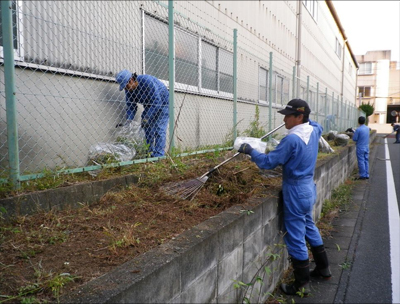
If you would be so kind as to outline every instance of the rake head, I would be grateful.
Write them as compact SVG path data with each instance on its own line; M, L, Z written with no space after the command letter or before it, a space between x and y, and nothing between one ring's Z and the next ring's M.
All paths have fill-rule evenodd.
M162 188L166 193L173 196L177 196L183 199L185 199L192 198L189 200L192 200L198 192L201 189L208 179L208 176L203 176L198 178L190 180L178 182L179 183L174 183L167 185Z

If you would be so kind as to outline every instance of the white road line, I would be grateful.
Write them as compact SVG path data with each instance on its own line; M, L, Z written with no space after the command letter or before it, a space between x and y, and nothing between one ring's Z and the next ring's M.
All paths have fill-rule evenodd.
M385 153L386 163L387 185L388 207L390 238L391 273L392 289L392 303L400 303L400 233L399 235L400 227L400 221L398 204L393 175L392 166L391 166L389 150L387 143L387 139L385 139Z

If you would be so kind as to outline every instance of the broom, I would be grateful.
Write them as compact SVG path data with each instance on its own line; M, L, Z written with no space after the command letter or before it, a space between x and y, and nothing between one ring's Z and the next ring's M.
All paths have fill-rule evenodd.
M210 175L221 166L225 164L242 153L238 152L231 157L225 160L210 170L199 177L194 179L189 180L176 183L163 187L163 190L168 194L177 196L183 199L187 199L191 197L191 201L198 192L204 185L207 181ZM270 135L285 125L284 123L274 129L263 136L259 139L263 139Z

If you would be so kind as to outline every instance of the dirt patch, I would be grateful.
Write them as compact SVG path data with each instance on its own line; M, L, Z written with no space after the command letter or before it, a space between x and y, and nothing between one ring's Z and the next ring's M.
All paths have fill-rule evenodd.
M127 169L136 172L140 178L139 183L128 188L111 191L102 197L99 202L90 206L83 204L80 209L48 212L19 218L11 223L2 222L0 230L0 278L1 302L21 302L26 303L53 302L58 300L60 295L110 271L115 267L165 242L194 226L234 205L245 204L250 196L268 196L269 190L276 190L281 184L280 170L262 171L245 156L226 164L213 173L192 201L167 195L163 186L198 177L220 162L234 153L227 152L220 155L212 155L199 157L189 157L172 162L168 160L152 164L144 164ZM107 172L111 175L116 172Z

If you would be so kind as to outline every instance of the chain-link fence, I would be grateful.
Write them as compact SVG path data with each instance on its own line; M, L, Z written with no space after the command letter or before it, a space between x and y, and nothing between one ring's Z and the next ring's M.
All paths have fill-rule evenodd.
M81 172L95 170L107 165L128 165L150 157L161 157L169 152L180 155L232 147L234 137L238 135L260 135L282 123L283 116L276 113L291 99L297 97L308 100L312 111L312 117L324 126L325 130L335 129L340 131L356 124L359 113L352 102L340 100L337 91L307 75L297 78L293 61L277 52L269 51L262 43L249 40L249 36L233 30L217 18L207 2L196 5L189 1L179 3L181 11L173 10L169 2L152 1L2 1L0 89L3 98L0 104L0 177L2 182L17 182L39 177L45 171ZM201 20L200 16L210 15L206 27L195 20Z

